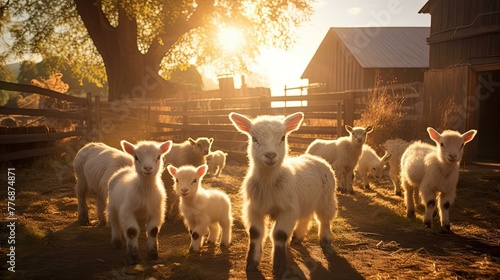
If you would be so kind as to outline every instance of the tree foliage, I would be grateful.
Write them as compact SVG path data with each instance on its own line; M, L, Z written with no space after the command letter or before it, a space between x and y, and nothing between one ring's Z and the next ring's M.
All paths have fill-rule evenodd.
M10 82L15 82L16 78L14 72L10 69L4 65L0 65L0 80ZM0 106L5 106L11 99L14 100L17 98L18 94L19 93L5 90L0 90Z
M251 0L243 1L221 0L79 0L19 0L10 2L8 6L9 20L6 28L14 40L7 51L21 57L27 53L38 54L44 57L59 56L74 68L73 73L80 79L87 78L90 82L103 84L108 79L110 91L130 89L147 75L144 69L168 77L171 71L178 67L186 67L195 61L195 66L210 65L218 73L245 72L248 66L265 46L288 49L294 41L294 28L309 18L312 12L311 0ZM237 27L242 33L244 39L237 51L232 53L225 52L217 35L221 28L227 26ZM125 74L114 75L125 70L129 72L129 77L137 76L136 80L127 85L119 84L126 78Z

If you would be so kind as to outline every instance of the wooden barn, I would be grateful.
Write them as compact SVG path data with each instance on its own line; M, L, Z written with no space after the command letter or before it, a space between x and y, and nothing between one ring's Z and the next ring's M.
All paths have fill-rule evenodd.
M423 82L424 73L428 68L428 47L426 40L429 34L429 27L359 27L354 28L332 27L327 33L302 75L301 79L309 79L309 84L318 83L324 85L316 91L335 92L339 91L365 89L374 87L376 72L380 71L381 78L386 82L404 83Z
M500 161L500 155L499 140L495 137L498 133L500 114L500 0L429 0L418 13L426 13L431 15L430 36L426 39L429 46L429 69L424 76L424 84L426 99L428 124L442 129L449 128L464 131L473 128L479 131L476 139L470 143L466 151L466 158L471 160Z

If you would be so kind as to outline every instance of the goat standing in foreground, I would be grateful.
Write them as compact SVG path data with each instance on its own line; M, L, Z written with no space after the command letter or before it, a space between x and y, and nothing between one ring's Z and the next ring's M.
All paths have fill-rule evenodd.
M441 135L434 129L428 126L427 130L430 137L436 144L435 146L419 141L415 142L408 147L403 154L401 160L401 179L402 185L405 190L405 201L407 209L407 217L414 218L415 216L414 191L420 191L425 208L424 227L431 227L433 214L436 208L436 194L439 193L437 204L439 210L441 226L444 232L450 232L449 209L453 203L456 195L456 188L459 176L459 167L464 151L464 145L472 140L478 131L471 130L463 134L450 130L445 130Z
M324 160L318 157L306 154L298 157L288 157L288 135L299 128L303 118L303 113L299 112L285 117L261 116L252 120L242 115L232 112L229 117L235 127L249 138L248 145L249 167L242 186L243 202L243 219L250 238L246 270L256 270L261 260L262 250L266 234L265 222L267 217L274 222L271 235L274 247L273 252L273 273L277 276L283 275L286 268L286 251L293 232L295 240L300 242L304 239L314 214L317 218L319 226L319 237L321 246L325 248L331 248L331 234L330 223L336 215L337 207L334 174L329 164Z
M148 219L146 229L149 259L156 260L158 256L158 240L157 236L164 221L166 202L166 195L161 176L163 169L163 156L170 151L172 140L160 143L152 141L142 141L135 145L123 140L121 143L123 150L134 157L134 165L120 169L111 178L109 182L109 195L108 212L112 233L112 249L120 249L124 232L126 240L127 260L128 264L136 264L139 258L138 249L138 237L140 229L139 223L143 218Z

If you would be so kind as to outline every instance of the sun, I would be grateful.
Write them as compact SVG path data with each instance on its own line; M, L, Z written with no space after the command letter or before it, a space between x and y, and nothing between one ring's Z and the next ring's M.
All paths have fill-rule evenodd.
M231 53L237 51L241 46L243 40L243 36L242 32L238 29L233 27L222 27L224 28L220 28L218 36L219 41L224 51L227 52Z

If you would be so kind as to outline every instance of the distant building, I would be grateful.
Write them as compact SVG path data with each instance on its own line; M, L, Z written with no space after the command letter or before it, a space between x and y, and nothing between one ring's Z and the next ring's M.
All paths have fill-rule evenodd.
M359 27L353 28L331 27L301 76L302 80L308 78L310 84L319 83L325 85L320 90L324 92L363 89L374 87L376 71L379 70L382 78L386 82L395 78L397 83L423 82L424 72L428 69L429 57L429 49L425 39L429 36L429 27Z
M463 132L472 128L478 129L477 139L469 144L466 150L468 159L500 161L500 149L498 145L498 121L500 117L500 0L429 0L418 13L426 13L431 15L430 36L426 39L429 46L429 71L424 74L425 106L429 125L443 129L450 128Z

